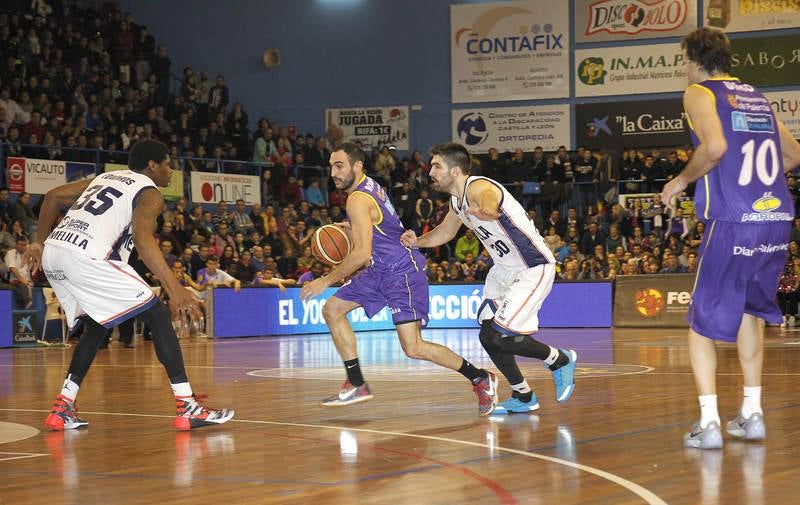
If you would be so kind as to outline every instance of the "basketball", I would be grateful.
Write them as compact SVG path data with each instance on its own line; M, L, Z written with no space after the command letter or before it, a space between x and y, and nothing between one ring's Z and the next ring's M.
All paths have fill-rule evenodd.
M317 229L311 242L311 246L314 257L326 264L333 265L339 265L349 253L351 248L349 238L343 229L335 225L324 225Z

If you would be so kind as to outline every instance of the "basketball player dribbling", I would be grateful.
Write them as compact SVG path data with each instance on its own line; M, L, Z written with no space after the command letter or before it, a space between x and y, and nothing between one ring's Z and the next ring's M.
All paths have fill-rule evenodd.
M155 237L156 219L163 211L164 199L157 188L169 185L171 172L167 146L154 140L140 140L134 144L129 155L129 170L104 173L92 179L63 185L48 192L44 199L38 222L38 230L42 236L48 234L43 253L40 243L31 244L26 260L33 271L42 268L63 308L71 329L79 320L87 327L74 351L64 384L45 423L46 429L59 431L84 427L89 423L81 418L75 408L75 399L107 330L137 315L150 328L157 357L165 368L176 400L177 414L173 424L176 429L185 430L224 423L234 416L234 410L205 408L195 397L188 380L170 312L127 262L134 245L142 261L157 276L170 298L170 307L176 314L187 315L197 309L198 300L178 283L159 250ZM66 215L53 231L49 233L62 206L71 206Z
M352 250L329 274L305 284L301 291L301 298L308 299L318 295L330 286L351 277L325 304L323 314L337 349L345 365L347 378L340 392L322 401L322 406L344 406L372 399L372 394L362 375L357 354L355 335L346 314L362 306L368 317L372 317L388 304L403 351L411 358L430 361L459 372L470 381L479 400L479 415L485 416L491 413L495 405L496 391L496 379L493 373L477 368L448 348L422 339L421 329L427 323L429 306L428 283L424 269L425 259L417 249L403 246L399 240L404 229L384 189L372 179L364 175L364 154L354 143L344 143L333 151L330 158L331 176L336 187L347 192L346 213L350 224Z
M463 224L473 230L491 256L494 263L487 276L483 302L479 308L480 342L494 363L507 379L512 389L512 397L496 406L494 414L524 413L538 410L538 399L519 370L515 355L541 359L554 378L557 402L566 402L574 390L574 375L577 355L574 350L553 348L532 338L538 330L538 312L551 289L555 275L555 258L520 204L502 185L486 177L470 176L471 158L465 147L455 142L432 147L430 176L435 190L450 194L450 209L443 222L429 232L419 237L410 229L400 238L406 246L435 247L453 239Z
M691 182L698 181L695 193L695 207L699 218L707 224L699 252L700 256L688 318L690 326L688 347L701 409L701 418L684 437L685 447L705 449L721 448L723 444L720 416L717 410L715 341L736 342L744 381L743 401L737 417L726 424L726 431L733 437L749 440L763 440L766 436L761 399L761 381L763 358L764 321L780 323L782 315L776 301L778 282L786 259L794 209L784 173L800 166L800 146L780 120L774 116L769 100L753 87L731 76L731 45L725 34L715 29L701 28L686 36L682 42L689 84L683 99L695 147L694 155L681 173L664 187L661 199L670 206Z

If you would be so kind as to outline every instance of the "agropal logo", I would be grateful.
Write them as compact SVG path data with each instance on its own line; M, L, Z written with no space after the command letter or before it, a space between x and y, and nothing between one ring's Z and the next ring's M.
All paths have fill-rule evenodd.
M585 34L590 35L602 32L613 34L637 34L643 32L666 32L675 30L686 21L689 8L688 0L601 0L590 4L589 9L589 18Z

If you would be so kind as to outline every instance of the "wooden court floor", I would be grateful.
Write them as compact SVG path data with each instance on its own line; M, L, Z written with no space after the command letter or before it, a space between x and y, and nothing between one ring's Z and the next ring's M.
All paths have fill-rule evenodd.
M187 369L195 390L210 393L209 405L236 407L236 420L221 427L180 434L172 430L173 402L164 374L149 343L138 342L132 351L115 344L100 353L80 392L78 405L90 428L63 433L41 433L42 422L61 383L71 349L0 349L0 504L140 504L181 503L272 504L611 504L800 504L800 387L800 330L769 329L766 355L764 405L768 432L767 443L753 444L727 440L723 451L683 450L682 436L699 414L682 330L544 330L540 337L553 345L574 347L580 356L576 391L567 404L555 404L552 380L538 362L526 361L522 366L542 405L536 414L481 418L468 383L454 372L406 359L391 331L359 335L362 365L376 398L370 402L339 409L324 409L316 402L338 390L345 374L328 335L262 339L194 340L182 342ZM720 348L720 407L723 417L733 416L740 401L741 381L734 347ZM443 343L477 363L488 365L474 330L430 330L425 337ZM501 385L501 398L508 395L507 385Z

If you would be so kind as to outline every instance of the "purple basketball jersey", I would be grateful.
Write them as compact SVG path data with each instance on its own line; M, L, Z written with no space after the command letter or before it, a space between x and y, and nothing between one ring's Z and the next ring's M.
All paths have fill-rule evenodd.
M698 181L695 197L697 214L702 219L756 224L792 220L794 216L793 204L783 172L780 138L776 121L769 101L755 88L734 78L724 79L710 79L694 85L713 97L727 144L727 151L716 167ZM700 143L693 130L691 134L695 148Z
M375 204L381 216L381 220L373 225L372 252L372 267L378 270L399 273L409 273L424 270L425 261L418 249L407 248L401 244L400 237L405 230L392 205L384 189L375 181L364 175L352 194L359 193L367 195Z

